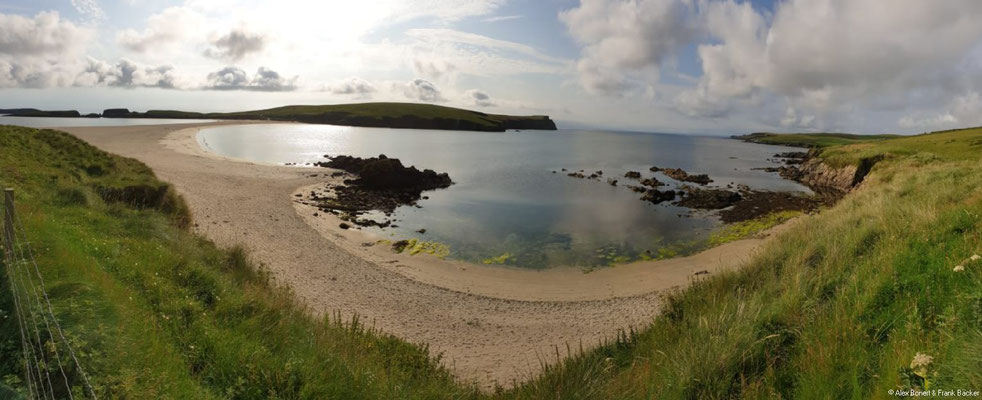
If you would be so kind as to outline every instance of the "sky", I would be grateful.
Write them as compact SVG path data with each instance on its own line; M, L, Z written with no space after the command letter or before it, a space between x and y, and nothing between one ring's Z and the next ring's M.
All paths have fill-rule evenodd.
M709 134L729 134L756 131L807 132L912 133L982 125L982 0L393 0L17 0L0 2L0 108L27 107L95 112L114 107L200 111L238 111L294 104L327 104L376 101L424 102L494 113L550 115L563 128L587 127L639 131Z

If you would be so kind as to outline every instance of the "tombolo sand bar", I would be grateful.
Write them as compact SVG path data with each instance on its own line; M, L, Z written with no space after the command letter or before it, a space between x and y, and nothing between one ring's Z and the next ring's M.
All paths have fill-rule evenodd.
M714 272L739 266L765 241L759 238L730 243L690 257L625 265L585 274L577 268L556 268L540 271L474 265L424 256L394 255L379 246L362 247L369 238L358 232L343 232L330 217L314 217L312 208L294 203L293 193L323 182L325 170L259 164L219 157L202 151L194 138L198 128L225 123L73 128L63 129L105 150L138 159L151 167L160 178L173 184L186 199L194 216L197 231L222 246L243 245L253 257L270 268L278 282L288 284L318 314L339 311L346 318L356 314L387 332L412 342L429 344L431 351L444 353L443 361L462 379L475 381L487 389L497 383L507 387L536 373L544 362L554 362L556 346L564 353L567 345L591 347L631 326L642 327L657 313L662 291L688 284L698 270Z

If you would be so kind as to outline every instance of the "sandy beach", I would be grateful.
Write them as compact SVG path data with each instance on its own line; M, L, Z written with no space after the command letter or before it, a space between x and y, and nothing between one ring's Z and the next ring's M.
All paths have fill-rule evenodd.
M201 127L233 123L220 122L208 124L67 128L69 132L104 150L140 160L150 166L161 179L173 184L186 199L194 216L195 230L222 246L241 245L272 271L276 280L293 288L297 296L318 313L339 312L347 318L356 314L384 331L415 343L427 343L432 351L444 354L443 361L461 378L489 388L497 384L507 387L536 373L544 362L554 362L556 349L591 347L629 327L642 327L658 313L661 294L668 289L684 287L701 271L712 273L741 266L766 239L767 235L729 243L689 257L627 264L585 273L580 268L560 267L539 271L498 266L476 265L424 255L394 254L385 244L374 244L379 238L363 232L338 229L339 219L297 202L294 194L306 192L326 182L325 169L270 165L226 158L201 150L195 135ZM786 223L767 234L788 228Z

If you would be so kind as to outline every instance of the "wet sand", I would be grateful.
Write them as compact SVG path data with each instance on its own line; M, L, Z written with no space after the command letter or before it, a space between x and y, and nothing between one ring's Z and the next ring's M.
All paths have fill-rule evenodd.
M561 267L538 271L498 266L476 265L424 255L393 254L384 244L368 245L381 238L363 232L338 228L339 219L298 203L293 195L325 183L327 169L280 166L230 159L201 150L195 136L200 127L244 123L238 121L201 124L69 128L63 129L107 151L138 159L151 167L160 179L171 182L187 201L194 216L195 230L222 246L241 245L270 269L277 281L291 286L298 297L318 313L340 312L346 319L356 314L386 332L415 343L427 343L460 378L491 389L496 383L506 387L537 374L543 362L554 362L557 349L564 355L566 348L591 347L629 327L642 328L658 313L661 294L667 289L687 286L701 270L711 273L736 268L752 256L768 235L734 242L688 257L628 264L584 273L580 268ZM787 223L767 233L771 234L788 228Z

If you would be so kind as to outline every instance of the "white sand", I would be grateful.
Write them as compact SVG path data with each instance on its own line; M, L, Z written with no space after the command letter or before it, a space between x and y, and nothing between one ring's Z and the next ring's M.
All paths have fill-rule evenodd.
M225 158L201 150L195 137L199 127L231 124L231 122L204 124L69 128L65 130L105 150L140 160L150 166L161 179L172 183L185 198L194 214L195 230L223 246L243 245L255 259L269 267L278 281L290 285L298 296L320 314L339 311L346 317L357 314L384 331L415 343L427 343L432 351L444 353L443 361L462 379L475 381L487 389L497 383L507 387L538 372L542 362L554 362L556 349L564 356L566 346L590 348L628 327L644 327L658 312L661 292L689 284L697 271L715 272L740 266L765 241L762 237L729 243L689 257L629 264L584 273L579 268L556 268L538 271L463 263L424 255L393 254L385 245L362 246L378 238L362 232L338 228L338 219L297 203L293 195L325 182L327 169L267 165Z

